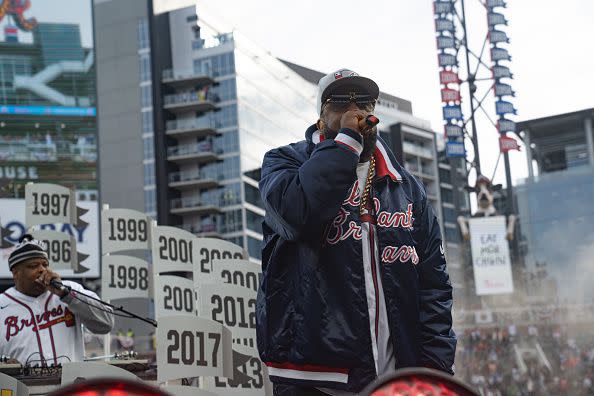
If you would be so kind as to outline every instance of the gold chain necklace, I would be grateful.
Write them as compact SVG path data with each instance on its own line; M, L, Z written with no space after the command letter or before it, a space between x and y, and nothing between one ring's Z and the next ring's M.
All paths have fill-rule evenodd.
M370 163L367 177L364 189L361 197L360 208L360 215L364 214L365 210L367 210L367 206L369 198L373 177L375 176L375 159L373 154L370 159Z

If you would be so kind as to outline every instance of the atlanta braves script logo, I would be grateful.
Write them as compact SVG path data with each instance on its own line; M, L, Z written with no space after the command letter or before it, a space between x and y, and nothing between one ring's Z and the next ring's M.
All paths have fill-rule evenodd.
M7 15L11 15L18 27L22 30L26 31L30 31L34 29L37 25L37 20L34 18L26 19L24 15L23 15L26 10L30 8L31 5L30 0L3 0L0 4L0 22Z
M35 319L31 317L28 319L21 319L17 316L8 316L5 320L6 333L5 335L6 341L9 341L11 337L18 335L22 330L31 326L33 331L39 331L50 327L65 321L66 327L70 327L74 326L75 322L74 316L68 308L64 309L60 306L51 310L35 316ZM38 326L35 326L35 320L36 320ZM54 317L56 319L49 320Z
M349 238L356 240L362 240L362 231L361 226L352 220L347 223L348 218L351 213L342 206L339 212L330 225L326 240L328 244L335 245ZM413 203L408 204L406 212L390 212L381 210L380 199L374 198L375 213L377 213L376 220L377 227L392 228L412 229L414 218L412 217L413 209ZM381 257L383 262L388 263L392 263L399 261L403 263L410 260L415 265L420 261L414 246L403 245L399 247L389 246L384 247ZM347 197L343 202L343 206L350 206L358 208L360 204L359 182L355 181Z
M383 262L388 263L393 263L397 261L404 263L410 260L414 265L418 265L419 259L415 247L407 246L408 245L403 245L399 247L387 246L383 249L381 257Z

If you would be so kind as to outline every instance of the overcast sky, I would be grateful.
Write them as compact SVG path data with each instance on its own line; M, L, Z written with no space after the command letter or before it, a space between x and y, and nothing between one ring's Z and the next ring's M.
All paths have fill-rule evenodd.
M282 1L276 0L197 0L199 14L201 8L225 21L231 29L236 29L275 56L327 73L345 66L375 80L383 91L412 101L415 116L429 120L435 130L442 131L441 107L432 1L428 0L325 0ZM508 65L514 75L511 85L518 95L511 100L519 112L514 119L518 121L594 107L594 0L507 0L508 9L500 9L509 21L509 26L503 28L512 41L506 46L513 58ZM80 23L83 44L90 47L90 0L34 0L26 16L34 16L40 21ZM497 132L481 113L478 119L482 172L491 177L498 155ZM479 0L466 0L470 47L479 53L486 30L486 12ZM513 179L524 177L527 173L524 153L512 152ZM187 4L193 0L155 0L155 7L162 3L172 6ZM484 105L491 116L495 118L491 93ZM504 180L503 165L500 161L496 181ZM463 99L468 103L468 91L465 84L462 88ZM478 91L485 92L487 86L484 82Z
M278 57L325 72L347 67L374 79L383 91L410 100L416 116L430 120L433 128L442 131L440 92L432 0L404 0L332 1L310 0L290 1L268 0L198 0L198 13L201 6L224 19L231 26ZM508 65L514 75L511 86L518 93L512 100L519 113L514 119L519 121L594 107L594 0L508 0L508 9L500 9L509 21L509 26L503 27L512 41L506 46L513 58ZM477 121L483 172L491 177L498 155L497 133L482 114ZM479 53L486 30L486 12L478 0L466 0L470 47ZM524 153L512 152L513 179L527 175ZM502 160L499 165L496 180L504 181ZM486 110L495 118L493 100L486 103ZM462 86L463 100L468 98L467 86ZM485 92L485 85L478 90Z

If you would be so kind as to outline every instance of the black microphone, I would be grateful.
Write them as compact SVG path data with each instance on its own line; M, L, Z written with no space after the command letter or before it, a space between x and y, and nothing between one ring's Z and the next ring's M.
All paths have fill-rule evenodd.
M61 282L54 278L55 279L51 279L49 283L52 287L60 291L60 292L64 292L64 291L68 292L72 291L70 287L65 285Z

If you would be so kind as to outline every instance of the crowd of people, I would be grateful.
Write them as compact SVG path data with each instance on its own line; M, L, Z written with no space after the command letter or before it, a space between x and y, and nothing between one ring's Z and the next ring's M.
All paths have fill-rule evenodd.
M484 396L520 396L553 395L576 396L594 395L594 334L578 330L574 333L582 335L578 338L572 336L568 329L557 326L529 326L517 328L512 325L504 328L480 328L469 329L459 334L459 345L456 358L456 376L472 385Z

